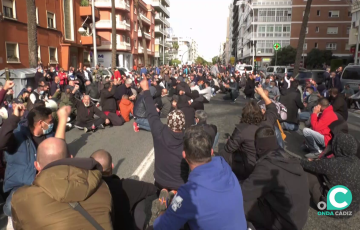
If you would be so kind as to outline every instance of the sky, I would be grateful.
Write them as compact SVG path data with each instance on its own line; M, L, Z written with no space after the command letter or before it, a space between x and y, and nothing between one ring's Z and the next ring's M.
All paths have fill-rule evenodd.
M198 55L203 57L205 60L210 61L215 56L219 55L220 49L220 44L226 41L227 19L229 12L228 8L232 0L170 0L170 17L169 22L175 36L190 37L196 41L198 45Z

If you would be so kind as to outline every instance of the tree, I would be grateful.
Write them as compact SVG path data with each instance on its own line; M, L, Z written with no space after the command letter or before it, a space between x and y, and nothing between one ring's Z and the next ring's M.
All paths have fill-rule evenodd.
M212 64L215 64L219 62L219 58L220 57L216 56L212 58Z
M289 65L294 63L296 55L296 49L290 46L286 46L288 47L284 47L277 51L274 51L278 53L276 54L275 52L274 54L271 61L271 65L275 65L275 61L276 63L276 65Z
M38 53L37 32L36 13L36 9L35 0L26 0L27 21L28 39L28 43L29 61L29 65L32 69L37 67L38 57Z
M172 45L175 50L178 51L179 47L179 46L178 42L174 42L173 45Z
M117 51L116 48L117 44L116 35L116 22L115 5L115 0L111 0L112 7L111 10L112 29L112 62L111 67L114 68L116 67L116 55Z
M306 5L304 14L301 28L299 37L297 51L295 61L293 76L295 76L297 75L299 71L300 63L303 52L303 47L306 34L306 30L308 22L312 0L308 0Z
M139 26L141 31L142 39L142 45L144 53L144 60L145 66L149 64L148 60L147 47L146 40L144 32L144 28L142 22L140 14L139 5L139 0L135 0L134 3L135 8L137 13L137 18ZM162 61L165 63L165 60Z
M182 63L181 62L181 61L177 59L172 59L174 60L170 60L170 64L168 65L173 66L175 66L173 65L177 66Z
M322 68L324 62L325 63L329 63L329 65L332 58L332 52L328 50L320 50L315 48L311 50L307 55L305 62L307 68L310 69Z

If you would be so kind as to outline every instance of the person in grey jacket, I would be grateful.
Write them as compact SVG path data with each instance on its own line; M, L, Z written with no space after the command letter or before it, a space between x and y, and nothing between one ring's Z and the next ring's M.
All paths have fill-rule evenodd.
M307 121L310 117L312 111L315 106L317 106L319 98L319 96L317 92L314 92L314 89L311 87L307 87L306 90L306 97L304 103L304 107L306 108L302 111L304 112L299 113L299 120Z
M210 70L212 76L216 77L218 73L219 74L220 73L218 68L217 64L216 64L212 66Z
M161 99L162 105L162 107L160 115L161 118L166 118L168 115L170 111L172 106L171 103L169 95L168 97L168 93L167 89L162 89Z

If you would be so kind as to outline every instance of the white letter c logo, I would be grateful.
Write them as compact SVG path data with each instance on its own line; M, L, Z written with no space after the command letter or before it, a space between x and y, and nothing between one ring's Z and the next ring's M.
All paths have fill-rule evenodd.
M344 194L346 194L348 191L349 190L339 187L331 191L329 198L330 202L334 207L339 208L343 208L347 206L349 204L345 201L341 203L336 202L335 197L336 194L340 192Z

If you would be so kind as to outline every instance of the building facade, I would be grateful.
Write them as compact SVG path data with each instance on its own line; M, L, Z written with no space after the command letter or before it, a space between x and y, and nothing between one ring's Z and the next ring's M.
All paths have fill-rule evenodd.
M183 64L188 64L195 63L196 60L199 56L198 51L198 47L197 43L194 39L186 37L182 37L174 36L172 37L167 39L167 41L172 48L175 41L179 46L178 50L172 49L168 51L169 57L169 59L176 59L182 62L180 63Z
M44 66L54 65L58 64L66 70L71 66L76 67L84 65L90 65L91 47L93 43L91 32L82 34L78 33L78 28L82 27L84 23L92 23L91 10L91 6L80 6L81 0L72 0L50 1L36 0L37 44L38 42L38 58L42 61ZM27 17L26 0L0 0L1 7L0 26L0 31L2 31L0 38L0 69L7 67L12 69L29 68L28 38L27 33ZM95 21L100 19L99 11L95 10ZM100 44L100 39L97 39L97 43Z
M239 25L240 11L240 7L237 5L235 4L239 1L235 0L234 0L232 5L230 5L230 11L231 9L230 15L229 15L231 19L230 23L231 25L230 29L231 33L231 40L230 44L231 50L231 56L236 57L238 56L238 52L239 32Z
M359 32L360 26L359 28L360 22L360 1L356 0L354 1L353 2L351 8L352 17L351 24L351 28L350 30L348 43L350 47L350 51L355 58L356 54L358 56L357 63L354 64L359 64L360 59L359 50L356 52L356 47L357 43L359 40Z

